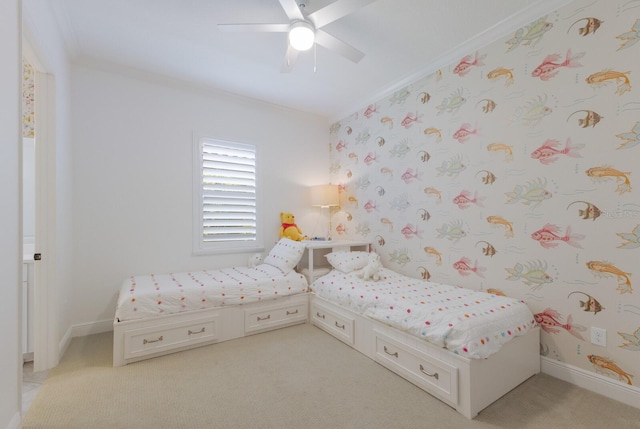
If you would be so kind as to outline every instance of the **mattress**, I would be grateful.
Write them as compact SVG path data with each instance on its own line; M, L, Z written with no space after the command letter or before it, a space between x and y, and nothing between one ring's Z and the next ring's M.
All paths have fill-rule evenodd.
M363 280L354 272L346 273L335 270L313 282L310 289L318 296L361 315L409 333L428 342L465 357L483 359L498 351L503 344L516 337L523 335L536 326L533 314L524 302L515 299L450 285L445 285L405 276L383 267L379 281Z
M271 265L263 264L254 268L244 267L232 267L214 270L190 272L133 276L124 280L120 288L115 316L117 321L131 320L202 309L248 303L307 292L309 287L304 276L292 270L287 275L283 275L281 270Z

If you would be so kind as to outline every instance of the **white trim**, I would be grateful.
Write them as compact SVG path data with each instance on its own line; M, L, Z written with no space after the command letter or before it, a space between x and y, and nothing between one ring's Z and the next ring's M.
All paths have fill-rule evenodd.
M71 336L72 338L85 336L109 332L113 330L113 319L107 319L94 322L85 323L73 325L70 330Z
M36 123L36 235L35 253L42 253L42 260L34 262L35 277L34 288L34 371L40 371L52 368L58 364L57 326L58 322L56 307L51 304L57 301L56 258L56 156L55 79L53 75L36 71L36 115L39 119Z
M478 50L507 35L541 17L575 0L538 0L525 8L501 21L489 28L444 53L416 71L389 84L366 99L354 102L340 113L330 118L330 124L347 117L363 107L378 101L416 81L430 75L440 69L450 65L468 53Z
M618 381L602 375L558 361L545 357L541 357L541 372L547 374L580 387L594 392L636 408L640 408L640 388L624 384Z

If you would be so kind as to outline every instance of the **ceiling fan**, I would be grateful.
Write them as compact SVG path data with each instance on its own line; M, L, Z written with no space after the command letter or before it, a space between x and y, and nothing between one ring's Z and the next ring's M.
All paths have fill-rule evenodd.
M299 52L307 50L317 44L335 52L357 64L364 56L364 53L350 45L322 30L321 28L377 0L338 0L310 14L305 13L305 0L278 0L289 19L289 23L277 24L218 24L219 31L235 32L279 32L288 33L288 46L281 72L287 73L291 71L297 59Z

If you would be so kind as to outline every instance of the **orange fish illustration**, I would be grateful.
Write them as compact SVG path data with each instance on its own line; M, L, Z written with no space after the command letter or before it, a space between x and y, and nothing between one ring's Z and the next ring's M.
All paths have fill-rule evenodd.
M393 127L393 119L390 117L386 116L380 119L381 124L385 125L389 125L389 128L392 129Z
M480 66L484 65L483 60L486 56L486 54L479 56L476 51L472 61L472 55L468 55L464 56L455 68L454 67L453 73L462 76L466 75L470 70L472 66Z
M620 381L626 381L628 385L632 385L631 379L632 375L624 371L613 361L609 359L596 355L588 355L587 357L592 364L599 370L603 370L610 371L616 374Z
M347 201L355 205L357 209L358 204L358 202L357 198L353 196L349 196Z
M437 137L436 141L437 143L441 142L442 139L441 130L437 128L431 127L424 129L424 134L427 135L434 135Z
M501 67L490 71L487 75L487 78L491 80L496 80L502 77L506 77L505 81L504 86L507 87L514 83L514 77L513 72L512 74L513 69L508 69Z
M380 219L380 221L381 223L388 226L390 232L393 232L393 222L389 219L385 217L384 217Z
M487 146L487 150L490 151L496 152L500 151L504 151L505 155L505 161L507 161L513 159L513 152L512 150L513 146L511 146L501 143L492 143Z
M592 87L596 87L607 84L611 81L615 81L618 86L617 87L615 93L621 95L631 90L631 84L627 75L632 71L620 72L613 70L607 70L605 71L595 73L585 78L586 83L590 84Z
M499 225L504 226L505 230L505 237L508 238L512 238L514 235L513 227L512 223L503 218L499 216L488 216L486 219L488 223L495 225Z
M427 246L428 247L424 247L424 251L428 254L433 255L436 257L436 265L442 265L442 258L441 253L436 250L435 248Z
M601 179L615 178L617 182L616 192L621 195L625 193L631 191L631 184L628 176L632 172L622 172L616 169L606 166L600 167L595 167L587 169L585 172L588 176L596 180Z
M428 195L435 195L437 198L438 202L441 202L442 198L441 192L432 187L428 187L424 189L424 192Z
M564 62L558 62L560 55L558 54L549 54L538 67L531 72L532 77L538 77L543 81L547 81L556 76L559 72L559 68L563 67L574 68L583 66L577 60L581 58L585 55L585 52L580 53L573 56L570 48L566 54Z
M616 276L618 280L618 285L617 289L621 294L633 292L631 282L629 277L632 273L626 273L621 270L612 264L604 261L588 261L586 264L587 268L591 270L595 275L605 277L612 276Z
M500 296L507 296L502 290L494 288L489 288L485 291L488 293Z

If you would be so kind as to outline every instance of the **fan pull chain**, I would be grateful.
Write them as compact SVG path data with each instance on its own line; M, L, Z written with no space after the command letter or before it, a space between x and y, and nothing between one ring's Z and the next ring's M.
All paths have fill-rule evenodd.
M317 45L318 44L314 43L314 74L316 73L317 69L317 58L316 54L317 50Z

